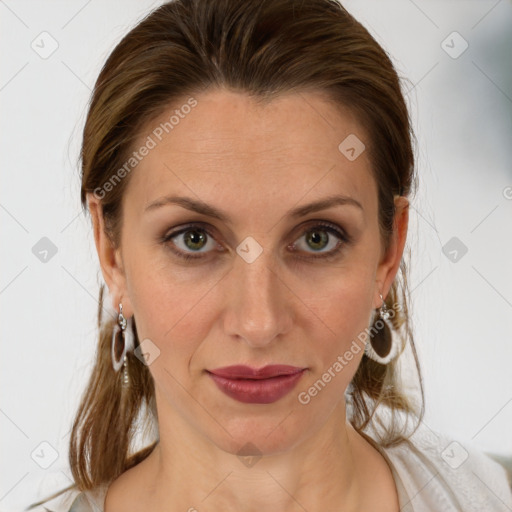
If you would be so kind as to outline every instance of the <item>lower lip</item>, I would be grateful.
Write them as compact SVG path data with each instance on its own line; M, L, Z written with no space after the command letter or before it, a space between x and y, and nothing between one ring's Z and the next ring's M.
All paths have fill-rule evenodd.
M223 377L210 373L209 374L221 391L230 397L238 401L245 403L255 403L266 404L275 402L289 393L296 385L302 376L304 370L291 375L282 375L275 377L257 380L245 379L232 379Z

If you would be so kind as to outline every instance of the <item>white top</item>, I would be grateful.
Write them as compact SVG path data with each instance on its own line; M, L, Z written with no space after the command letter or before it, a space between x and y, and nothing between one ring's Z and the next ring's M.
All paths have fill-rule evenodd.
M512 481L503 466L470 444L457 442L432 431L422 424L406 443L390 448L376 447L388 462L394 478L398 493L401 512L512 512ZM46 503L35 511L66 512L103 512L108 485L106 484L91 491L69 491L55 499ZM376 436L367 429L367 433L373 440Z

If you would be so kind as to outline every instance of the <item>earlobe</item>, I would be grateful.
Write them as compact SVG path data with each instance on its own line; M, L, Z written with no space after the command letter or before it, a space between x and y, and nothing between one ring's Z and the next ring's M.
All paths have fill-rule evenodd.
M119 250L115 248L113 242L106 233L101 201L92 194L88 192L87 197L88 207L91 217L93 228L95 244L103 277L108 288L112 301L112 305L117 312L118 306L125 294L125 283L124 272L120 263L121 260ZM125 304L122 306L126 309Z

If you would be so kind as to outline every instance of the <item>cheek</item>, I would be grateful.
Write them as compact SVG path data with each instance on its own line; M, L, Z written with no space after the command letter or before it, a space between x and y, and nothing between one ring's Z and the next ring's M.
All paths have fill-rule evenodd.
M312 314L310 328L316 331L323 330L325 335L329 335L326 339L336 340L340 343L353 335L358 329L367 327L368 320L372 305L374 290L374 272L363 260L358 263L350 264L331 271L322 277L318 274L309 278L303 277L295 282L294 289L297 295Z
M354 276L351 280L347 280L343 286L337 285L328 290L323 300L319 300L314 304L315 314L319 317L311 328L309 338L315 340L314 350L309 346L312 365L310 373L297 391L297 400L303 406L307 406L308 410L332 410L342 398L355 374L363 356L372 298L369 288L369 280L361 276L357 280Z
M159 348L161 357L159 362L181 373L184 369L184 361L188 361L201 342L206 337L211 324L210 319L214 311L215 304L212 304L211 296L218 279L204 274L203 279L184 279L185 272L175 266L163 265L148 255L144 256L133 251L125 263L127 278L128 293L135 313L139 338L141 343L147 338Z
M342 288L332 293L332 300L330 304L328 312L330 324L338 339L344 340L344 345L349 338L356 336L363 329L367 327L372 300L373 292L372 294L371 283L366 279L363 278L359 279L355 279Z
M314 341L312 356L312 372L302 389L308 388L320 379L319 388L328 383L330 391L323 393L325 399L329 394L334 398L344 391L355 373L362 357L372 308L374 275L366 262L360 261L341 270L329 280L323 280L321 289L305 283L300 295L307 298L304 302L311 313L309 323L306 328L307 338Z

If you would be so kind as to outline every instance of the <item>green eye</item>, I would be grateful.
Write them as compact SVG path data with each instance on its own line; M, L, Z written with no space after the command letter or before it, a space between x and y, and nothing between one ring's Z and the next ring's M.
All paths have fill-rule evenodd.
M328 234L326 234L326 230L315 230L317 229L307 232L306 244L307 243L316 250L320 250L327 245L330 239Z
M207 239L207 235L203 232L198 230L188 230L184 232L183 243L189 248L195 251L201 249L205 244Z
M167 244L172 243L169 246L176 255L187 260L192 259L199 259L203 258L202 253L209 252L208 250L202 251L200 250L206 247L208 248L208 242L214 240L213 236L205 229L195 225L192 225L171 233L164 237L163 242ZM216 244L212 243L210 248L216 247ZM199 253L196 255L192 254L194 253Z
M328 259L337 255L343 247L351 242L349 235L332 223L316 221L316 224L304 230L298 240L304 239L303 243L295 242L289 246L292 252L310 253L304 258L323 258ZM204 259L211 250L219 247L210 231L202 226L193 224L165 235L162 241L178 256L186 260L197 259Z
M293 251L297 251L296 246L300 252L311 253L310 249L317 253L305 257L318 258L330 258L337 255L344 245L348 244L350 240L349 236L335 225L327 222L323 222L306 229L298 240L304 239L305 243L301 244L296 242L293 246Z

